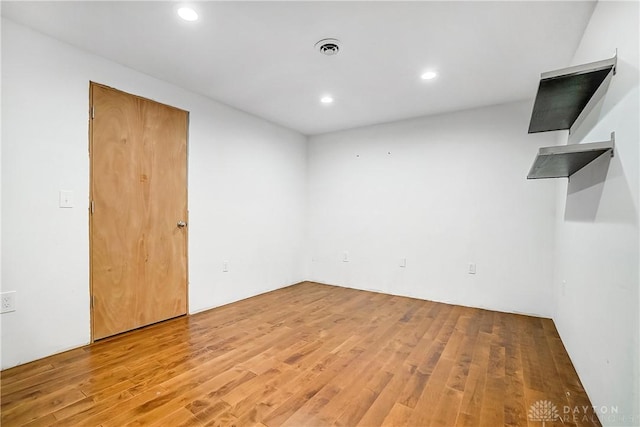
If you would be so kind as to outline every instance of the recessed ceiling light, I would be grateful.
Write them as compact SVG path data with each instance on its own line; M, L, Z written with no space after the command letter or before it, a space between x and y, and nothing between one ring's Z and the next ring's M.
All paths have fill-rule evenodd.
M329 95L324 95L320 100L321 103L324 104L330 104L334 102L334 98L333 97Z
M421 76L421 79L426 80L431 80L437 77L437 73L434 71L426 71L428 72L424 72Z
M178 15L183 19L187 21L195 21L198 19L198 15L194 9L187 7L182 7L178 9Z

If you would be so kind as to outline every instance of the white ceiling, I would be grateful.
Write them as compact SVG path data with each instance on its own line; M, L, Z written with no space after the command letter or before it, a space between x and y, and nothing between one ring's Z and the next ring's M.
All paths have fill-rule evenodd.
M591 1L475 2L323 1L301 2L192 2L201 18L190 24L177 17L178 2L105 2L85 1L63 2L12 2L2 1L2 16L124 65L309 135L382 122L531 98L536 92L539 73L568 65L596 4ZM328 37L338 38L342 43L340 54L332 57L322 55L313 48L316 41ZM420 73L429 68L437 69L440 77L431 81L420 80ZM333 105L320 105L319 98L327 92L335 98Z

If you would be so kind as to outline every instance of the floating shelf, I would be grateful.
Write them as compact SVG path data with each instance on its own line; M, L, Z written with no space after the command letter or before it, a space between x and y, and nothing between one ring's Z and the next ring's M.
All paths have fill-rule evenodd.
M614 154L615 136L615 132L611 132L611 140L602 142L579 144L574 144L562 146L541 147L526 179L558 178L565 177L569 177L597 158L609 152L612 158Z
M542 74L531 117L528 133L570 129L570 134L584 119L606 92L609 82L616 71L617 55L610 59L548 72Z

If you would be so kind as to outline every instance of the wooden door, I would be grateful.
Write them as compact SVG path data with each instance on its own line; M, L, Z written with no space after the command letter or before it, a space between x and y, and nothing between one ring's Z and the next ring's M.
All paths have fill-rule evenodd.
M90 89L91 118L90 123L91 192L90 236L91 256L92 339L95 340L185 314L187 310L187 230L186 226L187 218L187 142L188 112L91 82Z

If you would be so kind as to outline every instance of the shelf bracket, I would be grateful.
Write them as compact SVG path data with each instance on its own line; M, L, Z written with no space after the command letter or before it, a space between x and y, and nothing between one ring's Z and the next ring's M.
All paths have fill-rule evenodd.
M607 74L605 78L593 94L572 125L569 130L570 135L574 133L577 128L581 125L586 118L604 96L608 89L612 77L616 74L617 60L617 49L616 51L616 55L612 58L613 64L611 71Z

